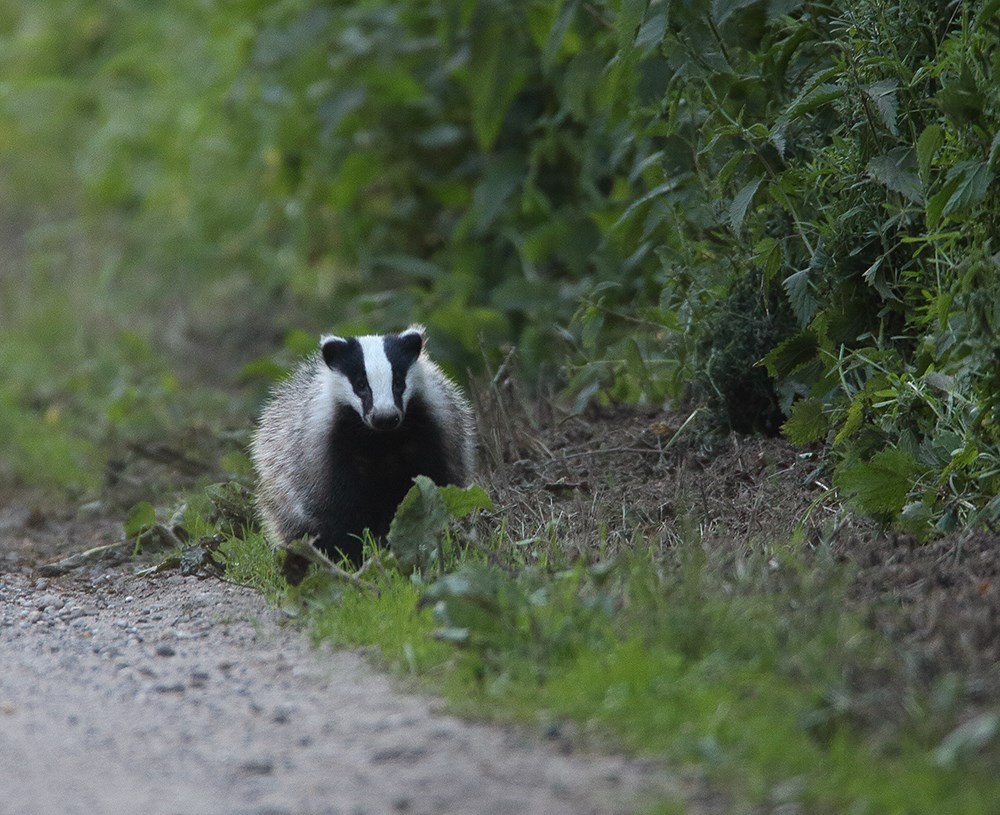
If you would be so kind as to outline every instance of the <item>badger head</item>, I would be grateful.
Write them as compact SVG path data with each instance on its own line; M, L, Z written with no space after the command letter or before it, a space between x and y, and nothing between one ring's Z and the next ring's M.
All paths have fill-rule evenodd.
M378 431L390 431L399 428L403 422L416 380L415 364L423 349L426 337L424 327L415 325L398 334L352 337L324 336L321 340L322 358L341 386L337 390L337 396L354 409L369 428Z

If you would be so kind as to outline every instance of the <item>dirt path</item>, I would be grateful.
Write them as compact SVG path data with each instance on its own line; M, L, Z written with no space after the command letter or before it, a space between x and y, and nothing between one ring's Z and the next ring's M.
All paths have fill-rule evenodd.
M243 813L303 815L310 813L498 813L621 813L637 811L644 789L663 788L662 771L644 762L563 754L558 746L520 732L470 724L438 712L435 700L401 693L356 654L311 648L300 632L280 624L279 615L255 593L214 580L172 575L138 579L125 570L53 579L40 578L23 568L0 574L0 810L3 815Z

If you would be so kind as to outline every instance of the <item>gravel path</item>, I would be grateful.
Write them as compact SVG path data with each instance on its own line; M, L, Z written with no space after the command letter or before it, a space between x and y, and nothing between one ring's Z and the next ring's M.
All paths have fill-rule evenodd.
M354 653L311 648L298 630L281 626L278 614L255 593L217 581L170 575L138 579L123 570L106 574L46 579L23 573L0 573L0 815L42 815L122 813L197 815L236 813L306 815L310 813L543 814L636 812L644 789L665 789L661 770L643 762L565 754L558 746L519 731L471 724L440 713L434 699L402 693Z

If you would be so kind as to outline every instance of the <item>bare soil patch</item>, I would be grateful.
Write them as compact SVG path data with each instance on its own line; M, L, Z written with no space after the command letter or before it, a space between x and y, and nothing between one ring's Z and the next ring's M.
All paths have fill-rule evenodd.
M544 536L550 519L558 518L563 545L593 560L633 544L637 537L656 544L666 558L680 537L697 531L720 568L736 558L786 542L795 534L807 563L825 547L848 570L851 602L870 617L872 625L890 638L908 668L908 681L929 692L942 682L957 681L976 707L1000 701L1000 535L989 532L964 532L922 545L909 536L887 533L849 511L830 490L831 483L817 453L796 448L780 438L734 436L708 445L691 431L690 415L650 411L595 411L586 416L560 415L551 402L537 405L493 393L480 396L479 412L486 417L485 447L493 469L492 492L499 506L521 522L513 536ZM604 538L603 550L594 546L598 536Z

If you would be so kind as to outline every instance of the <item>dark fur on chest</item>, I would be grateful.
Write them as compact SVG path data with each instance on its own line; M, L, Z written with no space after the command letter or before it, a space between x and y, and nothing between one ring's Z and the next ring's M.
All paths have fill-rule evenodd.
M367 527L378 541L386 535L396 510L417 475L424 475L441 485L455 482L455 474L446 459L441 430L432 420L424 403L415 396L411 401L404 421L398 430L377 432L368 428L351 409L340 410L329 437L330 455L329 487L323 505L315 507L317 546L333 558L345 555L356 565L360 565L362 557L361 535Z

